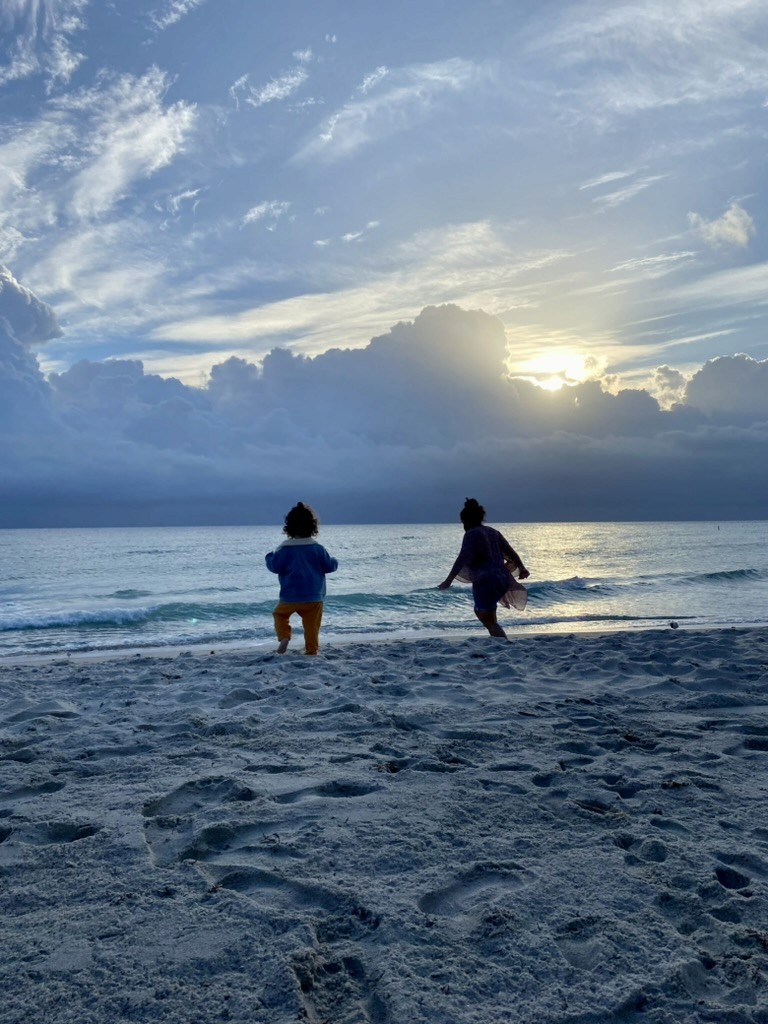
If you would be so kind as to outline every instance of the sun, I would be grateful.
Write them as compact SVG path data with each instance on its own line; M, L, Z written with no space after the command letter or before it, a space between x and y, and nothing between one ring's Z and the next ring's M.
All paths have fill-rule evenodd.
M569 348L557 348L544 351L515 367L515 375L528 378L539 387L548 391L556 391L566 385L581 382L589 377L589 358L575 349Z

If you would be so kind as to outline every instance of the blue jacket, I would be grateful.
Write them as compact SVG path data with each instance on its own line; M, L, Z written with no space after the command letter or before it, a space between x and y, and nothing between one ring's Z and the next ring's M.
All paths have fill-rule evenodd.
M267 568L278 575L280 580L280 600L293 603L323 601L326 593L325 574L335 572L339 563L313 538L290 538L282 543L275 551L267 554L265 558Z

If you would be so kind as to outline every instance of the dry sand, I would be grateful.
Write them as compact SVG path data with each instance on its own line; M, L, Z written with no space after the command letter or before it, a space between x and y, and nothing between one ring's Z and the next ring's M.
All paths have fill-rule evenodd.
M246 652L17 665L0 667L0 911L2 918L0 1021L87 1024L232 1021L253 1024L414 1024L768 1022L768 629L521 636L509 644L482 637L327 646L318 658Z

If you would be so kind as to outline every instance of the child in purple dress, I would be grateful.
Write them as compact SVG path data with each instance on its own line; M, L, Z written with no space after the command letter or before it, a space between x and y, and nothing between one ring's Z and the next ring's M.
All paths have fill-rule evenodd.
M497 603L523 611L527 601L527 590L514 578L525 579L530 575L519 556L499 531L484 524L485 510L475 499L467 498L460 515L465 532L461 550L451 570L445 580L439 584L439 589L448 589L456 577L472 584L475 614L491 636L506 638L506 633L497 621Z

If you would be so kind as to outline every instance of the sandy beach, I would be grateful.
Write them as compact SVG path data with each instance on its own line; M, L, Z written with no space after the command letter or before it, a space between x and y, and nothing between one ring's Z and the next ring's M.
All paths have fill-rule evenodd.
M0 666L0 903L3 925L0 1021L87 1024L232 1021L253 1024L414 1024L767 1022L768 1014L768 630L664 630L580 635L522 635L507 644L484 637L325 646L318 658L243 650Z

